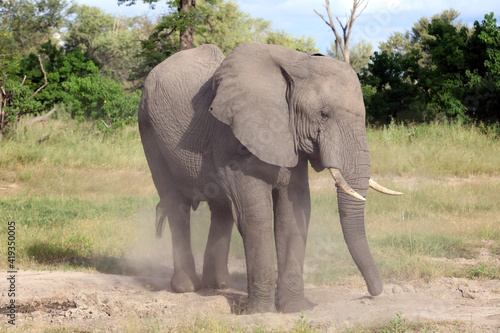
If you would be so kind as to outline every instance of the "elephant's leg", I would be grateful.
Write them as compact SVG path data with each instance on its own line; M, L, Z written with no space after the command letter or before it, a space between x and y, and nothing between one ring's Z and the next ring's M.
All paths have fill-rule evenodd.
M154 183L160 197L160 201L156 208L156 228L158 238L162 234L165 218L168 218L172 238L174 269L174 274L171 280L171 287L176 292L190 292L200 288L200 281L196 274L194 259L191 248L190 233L190 215L191 201L184 196L176 186L167 164L155 142L152 130L144 130L141 135L145 152L152 175Z
M303 269L305 253L307 233L310 215L310 198L307 174L307 161L301 159L298 165L291 170L290 184L285 188L274 191L275 229L275 233L278 267L277 298L277 308L279 312L295 312L307 309L312 307L311 303L305 299L304 293Z
M230 247L231 235L234 222L232 212L229 203L220 204L222 203L209 202L209 206L211 211L211 224L206 248L204 258L202 285L207 288L221 289L230 287L231 281L228 270L228 256Z
M238 215L237 226L243 240L246 260L247 272L247 278L248 302L246 306L245 313L269 312L276 312L275 299L275 285L276 281L274 263L274 243L272 227L272 201L271 188L246 188L239 192L237 208Z
M166 201L165 205L163 205L164 200L162 197L158 205L165 206L172 238L174 273L171 282L171 286L174 291L179 293L186 292L191 292L200 288L200 281L196 274L195 267L195 263L191 247L190 226L190 204L188 200L179 200L183 197L180 194L175 198L171 196Z

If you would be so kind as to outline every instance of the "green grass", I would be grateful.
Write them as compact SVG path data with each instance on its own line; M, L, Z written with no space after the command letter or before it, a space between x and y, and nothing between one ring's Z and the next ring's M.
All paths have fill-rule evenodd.
M137 128L128 128L110 135L101 133L88 123L79 123L72 121L52 121L48 124L36 124L24 129L20 128L19 142L15 140L1 140L0 169L17 170L16 175L22 177L22 170L34 166L38 169L42 167L73 168L98 168L106 170L127 169L133 169L148 170L144 160L142 147L140 143L140 137ZM46 135L50 135L50 139L39 144L37 140ZM31 169L24 177L30 178L36 173Z
M395 319L384 322L371 325L358 325L353 328L347 329L344 331L347 333L408 333L412 332L419 333L448 332L484 332L488 331L477 327L471 323L466 323L457 321L451 322L441 321L425 322L407 320L403 312L398 312L394 315Z
M500 162L500 146L498 136L499 131L498 127L470 126L461 126L454 124L438 124L407 126L392 124L382 129L373 129L369 128L367 132L371 156L372 173L381 175L431 177L431 178L447 176L467 177L471 175L498 175Z
M0 206L2 219L16 221L16 260L20 268L43 269L91 269L114 271L122 258L131 254L167 260L171 257L171 241L167 226L161 241L154 237L154 209L158 199L144 156L137 128L129 128L111 135L98 134L89 124L80 124L69 121L51 121L19 130L19 141L5 140L0 142ZM429 279L447 276L482 278L499 278L498 269L487 263L461 267L453 264L453 259L462 258L471 259L476 257L483 240L494 241L489 245L492 255L500 254L500 143L495 128L465 127L450 124L407 126L393 125L384 128L368 130L373 178L385 185L406 193L400 197L389 197L370 191L366 211L366 229L374 257L385 280L422 278ZM307 248L306 279L309 284L328 285L351 283L362 284L359 273L346 248L340 228L334 185L328 174L311 171L312 215ZM209 209L203 203L192 215L194 253L203 254L208 232ZM230 254L232 258L245 258L242 243L235 227ZM41 143L36 140L48 134L50 139ZM6 257L5 247L0 247L0 257ZM7 228L1 228L0 237L6 237ZM2 261L0 267L6 269L6 262Z

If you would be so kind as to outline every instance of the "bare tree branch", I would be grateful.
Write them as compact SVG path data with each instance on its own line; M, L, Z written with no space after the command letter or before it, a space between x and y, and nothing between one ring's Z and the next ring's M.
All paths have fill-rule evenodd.
M335 26L332 13L331 12L329 0L325 0L326 5L325 6L328 14L329 22L319 13L315 9L314 11L332 30L335 36L335 43L336 47L340 48L344 58L345 62L349 63L349 44L352 28L355 21L366 8L368 0L353 0L353 6L350 12L350 16L346 18L345 24L342 24L341 20L337 16L336 18L342 30L342 38L339 34ZM360 11L359 9L363 4L364 6Z
M102 119L101 118L102 123L109 129L111 128L111 125L109 125Z
M56 108L51 109L49 112L42 116L38 116L28 120L23 124L27 125L30 125L37 122L42 122L48 120L48 119L56 110Z
M32 98L40 91L46 86L48 85L47 76L45 71L43 67L42 60L40 55L38 55L38 57L41 69L44 75L45 82L41 87L36 90L30 98L30 99ZM23 82L24 84L24 80L23 78Z

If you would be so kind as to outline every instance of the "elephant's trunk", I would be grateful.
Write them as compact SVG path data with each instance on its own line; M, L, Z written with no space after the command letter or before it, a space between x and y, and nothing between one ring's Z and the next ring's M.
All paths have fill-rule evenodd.
M341 186L337 185L339 214L344 237L351 255L354 261L365 279L369 293L373 296L379 295L383 290L383 283L370 251L367 241L364 221L365 201L358 199L351 194L345 191ZM350 185L356 193L366 196L369 178L359 178L357 181L351 180Z
M365 200L369 186L370 174L370 159L363 118L363 122L355 123L350 122L336 124L331 132L325 132L320 141L320 152L323 166L329 168L332 175L336 182L339 213L344 238L353 259L365 279L369 293L374 296L379 295L383 289L382 279L376 267L367 242L364 219L365 207Z

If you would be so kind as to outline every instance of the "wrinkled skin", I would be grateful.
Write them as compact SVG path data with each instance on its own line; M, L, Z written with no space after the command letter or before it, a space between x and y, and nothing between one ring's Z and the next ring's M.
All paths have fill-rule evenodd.
M327 168L339 169L350 186L365 198L370 176L370 163L365 130L365 111L359 82L353 69L344 63L319 54L306 54L273 45L242 43L226 59L216 46L205 45L173 55L155 68L147 77L139 110L139 127L145 152L160 199L156 209L157 234L161 234L164 222L168 219L173 243L174 271L170 286L177 292L191 292L201 287L224 288L231 285L227 264L232 227L235 223L243 239L247 267L248 297L247 312L297 312L312 306L304 297L303 267L310 212L310 198L307 167L309 161L317 171ZM346 243L367 284L370 294L377 295L382 292L382 282L367 244L364 225L364 202L347 195L339 186L337 190L340 218ZM196 209L200 201L207 201L211 212L211 222L201 281L197 276L190 242L190 209ZM277 251L278 273L276 280L272 251Z

